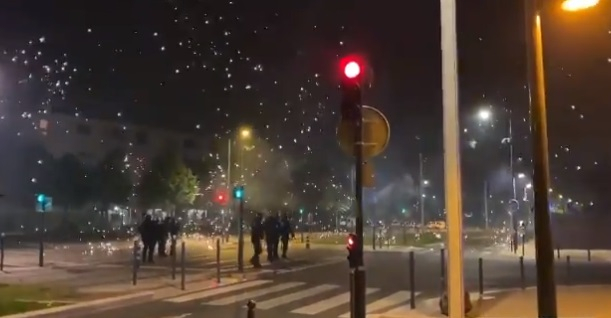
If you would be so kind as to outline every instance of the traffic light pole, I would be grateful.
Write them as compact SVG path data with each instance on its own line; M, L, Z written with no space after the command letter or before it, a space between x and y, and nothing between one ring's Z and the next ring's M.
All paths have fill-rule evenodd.
M44 247L45 225L45 208L46 202L42 202L41 205L40 229L39 236L39 267L43 267L44 265Z
M363 256L364 246L363 223L363 187L362 183L363 175L363 129L362 106L360 103L357 108L355 127L355 198L356 202L355 225L355 230L357 238L356 244L357 262L356 267L352 269L353 273L353 307L351 311L354 318L366 318L365 299L365 295L366 283L364 261Z
M244 207L244 199L243 195L239 199L239 205L238 228L238 251L237 255L238 269L239 273L244 271L243 257L244 249L244 236L243 229Z

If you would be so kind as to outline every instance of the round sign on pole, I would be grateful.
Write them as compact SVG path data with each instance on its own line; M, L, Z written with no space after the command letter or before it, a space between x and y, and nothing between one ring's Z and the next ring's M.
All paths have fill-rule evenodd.
M519 202L515 199L510 199L508 203L508 211L511 215L512 214L516 213L519 209Z
M383 152L389 143L390 133L390 126L388 121L381 111L373 107L364 105L362 106L363 126L363 144L362 149L364 158L369 158L374 157ZM355 123L342 119L339 124L337 130L337 136L341 149L349 155L355 155L354 139L355 127Z

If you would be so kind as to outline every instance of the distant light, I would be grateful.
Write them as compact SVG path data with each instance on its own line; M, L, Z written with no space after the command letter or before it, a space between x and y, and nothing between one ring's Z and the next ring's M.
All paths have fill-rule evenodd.
M525 188L526 186L526 189L531 189L532 188L532 184L531 183L527 183L529 184L526 184Z
M526 177L527 176L523 173L519 173L518 176L519 179L522 179Z
M564 11L569 11L571 12L578 11L591 8L595 6L599 3L599 0L565 0L562 4L561 6Z
M483 109L479 111L478 116L480 120L484 121L488 121L492 116L492 114L490 110L486 109Z
M352 62L347 63L344 68L344 73L347 78L352 79L353 79L360 75L361 69L360 65L356 62L354 61L350 61Z

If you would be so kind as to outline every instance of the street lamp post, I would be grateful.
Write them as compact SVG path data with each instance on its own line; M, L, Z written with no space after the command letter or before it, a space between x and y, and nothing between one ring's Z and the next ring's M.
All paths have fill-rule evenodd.
M533 133L533 159L534 173L533 177L535 238L538 317L557 318L556 289L554 275L554 260L549 210L549 154L547 134L547 121L542 37L541 18L541 0L525 0L526 29L528 86L531 120L531 129ZM566 11L576 11L589 8L598 4L598 0L564 0L561 7Z
M448 226L447 233L448 259L447 281L448 297L448 316L454 318L465 318L463 256L462 213L459 132L458 95L458 78L457 63L458 65L456 22L456 0L440 0L440 7L442 74L444 154L445 196L446 217Z
M243 224L244 220L244 193L240 192L239 204L238 225L238 264L239 270L243 272L243 264L244 242ZM241 128L239 137L240 155L240 170L241 178L240 187L243 187L244 180L243 177L244 173L243 162L243 155L244 145L240 142L247 139L251 138L251 130L248 128Z

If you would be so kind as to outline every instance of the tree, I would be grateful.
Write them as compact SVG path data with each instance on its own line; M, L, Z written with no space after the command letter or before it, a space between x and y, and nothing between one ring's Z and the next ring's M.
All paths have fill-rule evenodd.
M81 207L91 199L92 191L92 183L93 179L89 170L80 161L77 157L71 154L66 154L55 162L54 176L52 181L54 186L51 192L55 205L63 207L66 212L73 208L77 208Z
M144 176L140 183L139 190L140 202L146 208L162 206L162 205L173 209L180 208L193 203L198 192L198 179L175 152L171 151L166 151L161 155L156 157L151 164L151 169Z
M95 170L95 198L101 205L104 215L112 204L126 205L132 190L132 182L128 171L124 169L124 163L125 153L122 149L118 149L109 152L97 166Z

